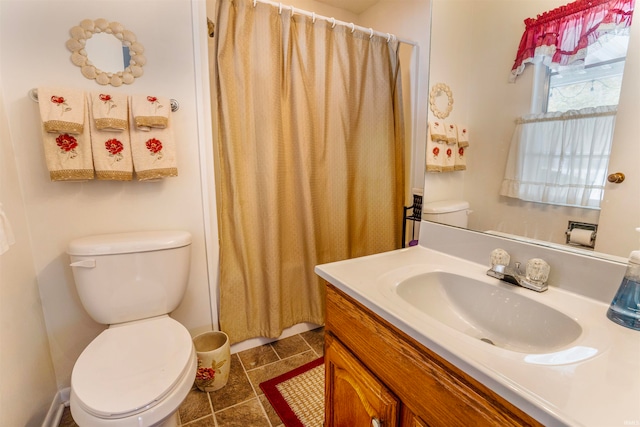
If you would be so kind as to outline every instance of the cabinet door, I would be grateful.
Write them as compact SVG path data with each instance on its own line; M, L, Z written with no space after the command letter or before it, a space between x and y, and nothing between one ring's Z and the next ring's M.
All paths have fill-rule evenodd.
M398 425L398 413L399 403L397 398L374 376L343 346L332 335L325 335L325 370L326 374L325 389L325 427L394 427Z

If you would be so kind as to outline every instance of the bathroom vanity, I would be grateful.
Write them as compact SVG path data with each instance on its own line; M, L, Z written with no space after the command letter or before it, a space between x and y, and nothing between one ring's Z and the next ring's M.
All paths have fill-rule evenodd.
M527 425L608 426L640 425L640 333L609 322L605 315L609 303L596 299L597 293L612 294L616 289L594 290L593 284L582 283L590 297L563 289L565 280L573 260L584 271L586 261L595 263L586 273L574 272L576 277L608 273L615 284L624 272L624 264L605 260L586 260L581 256L476 233L463 236L464 246L457 241L456 231L440 246L432 241L411 248L318 266L315 271L328 282L325 334L326 401L325 426L369 425L376 426ZM549 291L540 293L503 283L486 275L490 248L503 247L519 256L538 256L549 260L552 268ZM475 261L472 256L454 256L448 250L465 254L464 248L474 253L486 252L484 265Z

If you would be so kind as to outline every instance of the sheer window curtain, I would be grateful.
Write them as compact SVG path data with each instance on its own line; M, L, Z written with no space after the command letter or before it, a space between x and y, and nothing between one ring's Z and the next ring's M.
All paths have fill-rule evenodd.
M301 322L324 323L324 284L314 272L314 265L395 249L400 247L404 181L402 119L397 42L387 43L386 38L374 37L317 19L314 24L311 18L259 2L254 6L251 0L219 0L217 17L215 85L218 97L218 131L216 151L216 176L220 238L220 325L234 343L253 337L278 337L285 328Z
M501 195L528 201L580 207L599 208L604 191L606 175L614 129L616 107L604 107L590 108L564 113L546 113L527 116L518 120L511 144L504 179L500 191Z

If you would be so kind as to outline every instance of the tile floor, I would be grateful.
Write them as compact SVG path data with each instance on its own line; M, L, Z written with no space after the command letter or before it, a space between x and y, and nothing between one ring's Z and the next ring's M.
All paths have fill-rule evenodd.
M323 355L324 329L319 328L268 344L231 355L231 369L227 385L220 390L209 393L201 392L193 388L179 409L181 427L282 427L281 421L259 388L259 384L313 360ZM70 409L66 407L59 427L77 427L71 416Z

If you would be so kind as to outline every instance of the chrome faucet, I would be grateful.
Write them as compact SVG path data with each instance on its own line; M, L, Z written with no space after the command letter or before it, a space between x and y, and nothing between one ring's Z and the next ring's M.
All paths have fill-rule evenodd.
M539 292L542 292L548 289L547 280L548 279L549 267L545 261L537 258L531 259L527 264L527 270L524 275L520 270L520 262L515 262L515 268L510 267L510 257L503 249L495 249L491 255L491 267L486 273L488 276L493 277L505 282Z

